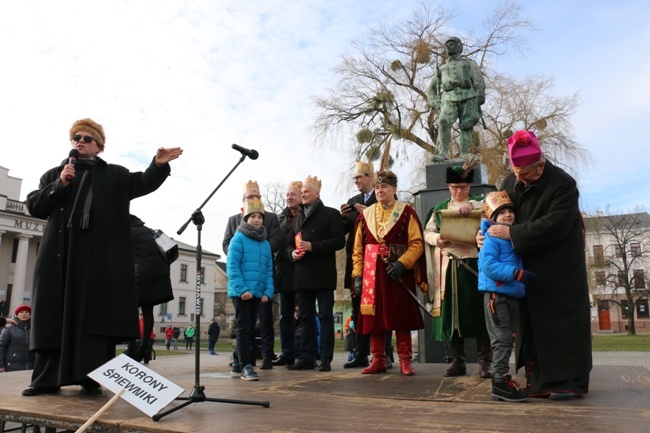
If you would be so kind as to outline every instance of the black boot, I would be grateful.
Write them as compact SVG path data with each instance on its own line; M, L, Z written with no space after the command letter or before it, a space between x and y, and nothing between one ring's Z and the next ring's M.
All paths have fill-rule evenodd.
M138 339L130 341L124 354L135 360L137 362L141 362L144 357L144 351L141 350L141 346L138 343Z
M499 400L509 402L527 402L529 399L525 391L520 390L517 382L512 379L511 375L506 375L501 378L492 378L492 391L491 395L493 400Z
M492 353L491 346L489 338L477 338L478 366L479 364L479 376L482 378L491 378L492 376L491 364L492 360Z
M459 337L455 332L450 343L452 354L453 360L451 364L444 372L444 377L453 377L462 376L466 375L465 352L464 343L464 338Z

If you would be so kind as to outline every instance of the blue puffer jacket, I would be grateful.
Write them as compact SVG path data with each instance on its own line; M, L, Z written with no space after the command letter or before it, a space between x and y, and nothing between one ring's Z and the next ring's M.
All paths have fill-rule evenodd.
M486 232L493 222L485 219L481 221L481 230L486 237L483 246L479 252L478 262L479 274L478 282L479 280L478 290L482 292L494 292L504 294L516 298L523 298L525 295L525 285L515 280L514 276L516 269L523 269L523 263L521 258L515 251L510 241L492 237Z
M226 266L228 281L228 296L232 298L237 297L248 291L256 298L261 298L265 295L272 299L274 294L273 271L273 266L271 250L269 242L265 240L259 241L251 238L238 230L230 242L227 254L227 262Z

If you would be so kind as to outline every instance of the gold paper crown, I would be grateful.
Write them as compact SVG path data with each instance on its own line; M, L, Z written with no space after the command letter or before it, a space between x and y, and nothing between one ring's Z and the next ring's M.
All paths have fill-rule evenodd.
M317 177L318 176L311 177L313 176L309 176L305 179L304 184L304 186L308 186L316 190L316 191L320 191L322 183Z
M366 162L358 161L355 166L354 173L355 175L360 174L365 174L372 175L374 171L373 164L370 162Z
M259 213L265 216L265 212L263 204L261 200L257 198L247 199L244 202L244 218L245 218L253 213Z
M506 191L496 191L488 194L485 200L484 208L487 218L492 219L492 215L497 215L499 211L506 207L514 207L513 203Z
M303 182L301 181L291 181L288 186L287 189L288 190L296 189L299 191L301 190L303 186Z
M244 186L244 195L247 195L248 192L252 190L259 192L259 186L257 182L255 181L249 180Z

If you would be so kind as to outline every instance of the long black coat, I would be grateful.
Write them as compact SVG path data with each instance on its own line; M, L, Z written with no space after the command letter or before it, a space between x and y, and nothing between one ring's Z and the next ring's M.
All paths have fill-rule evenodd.
M296 233L302 232L302 240L312 242L312 251L306 252L303 258L295 262L294 275L294 290L317 289L331 289L335 291L337 284L336 251L342 249L345 244L345 236L340 214L338 210L324 206L321 199L317 200L311 213L305 218L303 205L301 205L301 212L293 221L292 229L288 232L286 240L287 244L286 252L290 258L295 246L294 237Z
M352 274L352 256L354 245L356 221L360 213L354 209L354 204L362 204L368 206L377 203L375 192L373 190L370 195L367 202L364 202L364 194L360 193L350 198L346 203L351 206L352 211L343 218L345 235L348 235L345 246L346 252L346 264L344 278L344 287L349 289L353 287Z
M109 337L117 341L139 337L134 271L133 245L129 213L130 200L156 190L166 179L170 172L169 164L159 167L154 164L153 160L145 172L130 172L124 167L107 163L100 158L96 158L97 162L92 171L93 204L92 215L92 230L69 230L66 225L66 217L73 205L74 197L71 186L64 188L58 178L64 164L49 170L40 178L39 188L28 195L26 202L30 215L48 220L36 260L34 279L31 348L37 350L62 347L63 321L82 324L84 334ZM92 248L84 259L90 266L82 272L88 275L91 283L88 288L85 311L64 311L63 301L68 286L75 276L66 274L75 271L77 257L69 257L67 248L81 235L77 232L85 232L84 239L89 238Z
M505 179L502 186L511 197L516 209L516 224L510 228L510 232L515 251L522 255L524 268L538 275L528 286L526 298L522 300L521 322L517 334L517 368L524 367L529 354L522 353L523 339L533 337L543 382L556 382L588 376L592 366L589 292L587 283L582 222L578 202L579 193L574 179L562 170L547 161L542 176L527 189L511 174Z
M292 223L289 208L285 208L278 216L278 221L283 240L282 247L274 255L274 269L275 285L276 291L280 293L293 292L295 287L293 285L295 264L291 258L286 255L286 243L290 241L293 246L293 239L289 239L288 235L292 228Z

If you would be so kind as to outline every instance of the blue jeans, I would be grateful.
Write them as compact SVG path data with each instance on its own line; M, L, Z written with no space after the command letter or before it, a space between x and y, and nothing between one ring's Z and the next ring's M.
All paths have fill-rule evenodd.
M264 303L259 302L258 311L260 323L261 353L263 358L267 358L271 360L274 358L274 340L275 338L273 320L273 314L272 310L273 306L273 298L270 298L268 302Z

